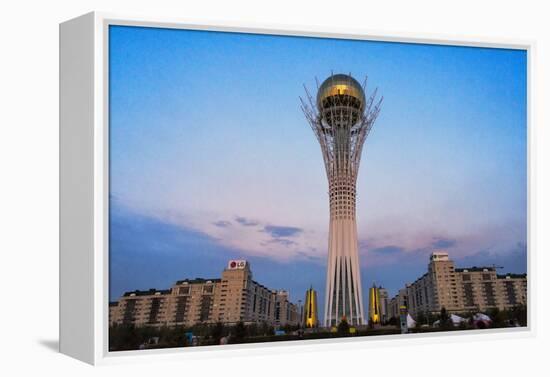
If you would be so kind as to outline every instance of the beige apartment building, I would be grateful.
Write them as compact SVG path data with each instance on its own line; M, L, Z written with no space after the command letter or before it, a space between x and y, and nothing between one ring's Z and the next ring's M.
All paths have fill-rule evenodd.
M410 285L411 284L407 284L406 287L399 290L397 295L390 299L388 303L388 319L393 317L394 318L399 318L399 311L400 307L408 307L408 301L407 290Z
M380 286L378 289L379 293L380 302L380 306L381 322L384 323L390 318L388 317L389 311L389 295L387 289L384 288Z
M502 310L511 308L519 304L527 304L527 279L526 274L515 274L497 275L495 267L485 267L455 268L454 263L445 252L434 252L430 257L428 272L411 284L409 284L390 300L389 308L390 316L397 317L401 306L406 306L408 310L413 316L423 313L439 313L442 307L452 313L462 313L474 311L485 311L496 308Z
M288 292L269 289L252 279L252 274L249 263L243 260L232 260L224 270L221 278L211 279L187 279L176 282L169 290L134 291L125 293L118 302L111 303L109 307L109 322L111 326L117 324L131 324L139 326L173 326L177 325L190 326L199 323L213 323L220 322L228 324L233 324L242 321L246 323L255 323L266 322L272 325L294 325L299 323L298 306L288 301Z
M300 324L301 320L298 306L294 304L289 301L289 294L286 290L277 291L277 293L275 304L275 308L274 319L275 325L282 326L286 324L291 324L293 325Z
M475 267L471 268L456 268L457 278L463 282L461 283L464 309L468 311L479 310L483 311L491 308L508 309L521 304L525 305L527 302L527 279L526 274L512 274L498 275L494 267Z
M443 306L450 312L459 312L463 311L462 293L460 285L457 281L458 278L455 272L454 263L449 257L447 253L441 252L433 252L430 257L430 261L428 267L428 272L407 287L407 293L408 309L411 314L434 312L439 312Z

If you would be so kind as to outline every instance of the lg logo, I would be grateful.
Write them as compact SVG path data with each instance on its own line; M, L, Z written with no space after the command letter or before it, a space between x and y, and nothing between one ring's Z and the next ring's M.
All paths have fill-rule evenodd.
M233 260L229 262L229 266L227 266L231 269L240 269L245 267L246 263L246 261L244 260Z

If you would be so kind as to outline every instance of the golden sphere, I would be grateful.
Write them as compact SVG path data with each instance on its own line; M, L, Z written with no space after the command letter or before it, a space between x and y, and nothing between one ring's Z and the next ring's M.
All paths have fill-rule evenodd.
M317 105L319 109L329 107L334 101L325 101L331 97L342 98L347 98L351 97L356 100L354 102L358 108L362 111L365 104L365 94L361 85L361 84L350 75L340 74L336 74L328 77L320 86L317 95Z

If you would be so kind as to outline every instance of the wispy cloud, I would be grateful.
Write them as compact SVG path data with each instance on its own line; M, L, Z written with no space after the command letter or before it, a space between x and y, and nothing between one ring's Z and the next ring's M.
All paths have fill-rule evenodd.
M269 240L262 243L263 246L267 246L269 244L279 244L286 247L293 246L297 244L295 241L290 240L283 238L273 238Z
M245 258L251 263L254 274L261 283L269 287L289 290L293 301L303 298L303 293L312 283L319 293L320 301L324 292L320 290L324 283L324 265L310 255L309 250L297 252L291 264L286 260L276 260L269 255L253 255L240 249L228 247L206 234L172 222L134 212L112 202L110 222L113 232L110 241L110 279L109 292L110 300L116 300L126 291L138 289L143 290L153 288L161 289L170 287L176 280L195 277L212 278L218 277L229 259ZM252 228L241 227L253 234L267 236ZM239 227L216 228L210 220L209 225L216 229L231 231Z
M433 241L431 245L434 248L439 248L443 249L450 248L456 245L458 240L454 239L441 237L433 237Z
M293 248L295 256L303 256L309 253L299 250L300 246L299 241L304 241L297 238L305 231L302 228L287 226L266 225L258 232L269 235L269 239L261 242L261 246L268 247L272 245L277 246L282 246L286 248ZM315 252L316 248L309 247L308 250Z
M152 211L144 213L163 222L199 232L207 236L224 250L235 250L243 257L265 257L280 263L287 263L292 261L309 260L318 264L326 263L328 231L327 227L306 226L301 222L290 218L288 223L252 212L242 213L214 211L194 211L172 208L164 211ZM366 226L358 228L360 238L359 249L361 266L371 270L380 268L397 273L415 267L414 271L423 270L427 264L430 253L436 250L446 250L454 260L463 264L480 263L484 261L499 264L499 257L507 258L511 261L501 263L519 265L522 255L513 258L505 256L517 242L525 242L522 232L512 231L518 227L514 224L503 224L499 226L478 227L468 232L455 232L423 227L414 232L394 231L389 225L380 231L376 227ZM369 238L361 237L363 229L368 229ZM408 229L406 224L402 224L404 230Z
M264 232L269 233L272 237L276 238L287 237L294 237L298 235L303 232L303 229L297 227L283 226L266 225L263 230Z
M404 251L406 250L401 247L395 246L386 246L377 248L371 250L372 253L388 255L389 254L396 254L406 252Z
M304 253L318 261L320 255L326 256L326 248L322 247L326 244L327 235L312 229L307 229L297 226L275 225L258 216L245 214L232 215L220 212L188 211L172 208L168 210L147 212L146 214L161 221L182 227L186 229L193 229L206 235L221 246L239 251L242 256L256 256L267 257L279 262L304 259L300 252Z
M235 216L235 221L240 224L244 226L255 226L259 225L259 222L254 220L248 219L244 217L237 216L236 218Z
M213 276L213 266L222 266L230 258L244 258L254 261L260 260L267 266L275 264L280 266L274 276L284 276L287 270L300 263L306 263L315 273L321 285L327 254L326 235L296 226L267 225L262 219L255 221L259 226L236 226L233 221L213 220L228 218L228 214L209 214L199 221L195 218L188 222L193 225L185 225L184 219L190 217L181 213L168 216L154 216L137 213L113 202L111 220L114 231L111 241L114 270L111 271L113 279L112 295L117 296L125 289L163 287L182 276ZM500 272L526 272L526 245L524 241L494 243L495 234L501 235L502 231L491 232L486 229L479 229L480 236L469 237L431 235L424 238L424 243L416 247L407 247L403 244L389 239L362 239L360 245L362 277L366 283L374 281L387 287L393 293L407 282L412 281L425 272L434 246L453 245L458 249L450 249L450 256L458 267L498 265L504 267ZM163 260L163 274L158 274L146 261L150 259ZM193 265L184 271L174 265ZM287 282L275 279L278 285L286 287ZM300 281L289 274L291 283ZM140 276L153 276L142 281L136 274ZM272 272L268 268L262 276Z
M221 228L225 228L231 226L231 222L222 220L221 220L211 223L214 225Z

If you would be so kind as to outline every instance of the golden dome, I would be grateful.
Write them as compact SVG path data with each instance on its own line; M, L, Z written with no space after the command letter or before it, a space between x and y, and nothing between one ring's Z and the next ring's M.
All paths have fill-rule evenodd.
M336 74L330 76L323 82L319 88L317 96L317 105L320 109L329 105L325 103L325 100L330 97L337 96L349 96L354 98L359 101L359 107L362 111L365 103L365 95L361 84L350 75L340 74Z

